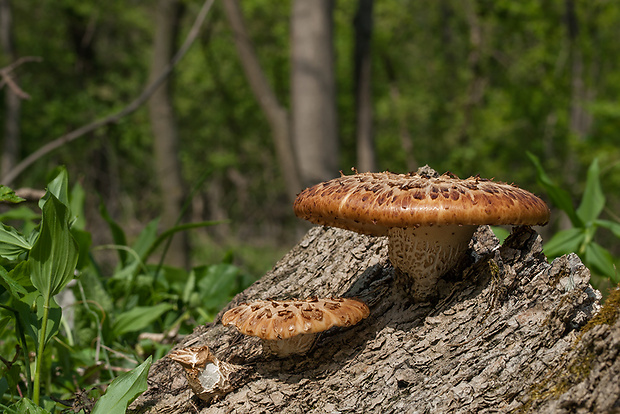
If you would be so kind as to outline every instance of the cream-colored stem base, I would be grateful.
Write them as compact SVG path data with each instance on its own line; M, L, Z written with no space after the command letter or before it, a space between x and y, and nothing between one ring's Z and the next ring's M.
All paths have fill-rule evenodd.
M467 225L467 226L452 225L448 226L423 226L415 228L394 228L389 230L389 257L393 266L408 276L411 281L411 291L415 300L419 301L427 299L435 295L437 282L440 277L457 264L467 250L469 242L478 226Z
M313 333L307 334L300 334L287 339L273 340L262 340L263 348L267 354L270 354L282 358L297 354L303 355L309 351L314 343L317 335Z

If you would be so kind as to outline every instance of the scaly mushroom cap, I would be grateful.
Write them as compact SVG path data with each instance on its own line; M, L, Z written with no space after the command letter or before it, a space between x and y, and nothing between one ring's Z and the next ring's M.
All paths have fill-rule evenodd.
M288 339L301 334L311 334L324 331L334 326L353 326L369 315L369 308L363 303L354 299L344 298L321 299L311 298L304 300L289 300L285 301L263 300L253 302L249 304L245 303L227 311L222 318L222 325L227 326L233 325L243 334L259 337L266 340L277 340Z
M458 224L463 225L545 225L549 219L549 209L543 201L531 193L514 185L473 177L463 180L448 173L435 177L421 173L399 174L384 172L380 173L361 173L329 180L306 189L299 194L294 203L294 211L297 216L316 224L338 227L374 236L387 236L389 228L404 228L417 226Z

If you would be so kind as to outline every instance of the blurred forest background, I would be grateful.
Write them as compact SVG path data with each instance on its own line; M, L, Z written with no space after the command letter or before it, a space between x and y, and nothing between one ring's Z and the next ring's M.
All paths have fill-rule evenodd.
M450 171L462 177L474 175L515 183L540 195L549 202L527 151L537 156L551 179L579 202L583 194L588 166L598 158L602 189L608 200L602 216L617 222L620 197L620 5L614 1L537 0L337 1L322 0L279 2L256 0L215 2L194 43L159 90L139 109L44 154L17 175L14 170L22 160L71 131L120 111L165 69L187 36L203 3L195 0L111 0L103 2L76 0L0 0L1 81L2 183L15 188L45 188L49 174L57 165L66 165L72 185L78 181L85 190L85 217L95 245L107 244L112 238L99 212L100 204L134 238L152 219L161 216L161 231L181 221L231 220L225 224L187 232L174 243L165 261L176 266L215 262L232 253L235 262L258 278L301 237L300 224L291 211L292 198L306 186L351 170L407 172L426 164L441 172ZM544 238L571 225L566 216L555 209L551 225L542 230ZM598 232L599 243L618 256L620 249L611 233Z

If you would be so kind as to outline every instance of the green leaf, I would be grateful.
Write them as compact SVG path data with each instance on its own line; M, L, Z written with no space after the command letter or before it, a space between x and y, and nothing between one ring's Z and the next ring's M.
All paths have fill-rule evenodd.
M576 212L580 219L586 224L594 221L599 215L603 209L605 204L605 197L602 190L599 177L600 171L598 161L596 158L591 164L588 170L586 185L581 203Z
M21 285L17 280L13 279L9 273L2 267L0 267L0 283L6 290L10 292L11 296L18 298L28 293L24 286Z
M583 223L580 218L576 213L569 193L561 188L550 179L544 170L538 158L530 152L526 152L528 156L537 169L537 180L543 187L549 196L552 203L566 213L574 227L582 227Z
M591 242L586 247L584 261L587 266L590 267L597 272L611 279L617 284L620 280L620 279L614 266L614 262L610 252L595 242Z
M60 321L62 314L62 310L52 297L50 301L50 308L48 316L48 322L45 335L41 332L42 326L42 322L44 311L44 298L37 292L31 292L17 301L13 302L13 306L17 309L20 320L25 333L32 338L37 348L43 335L45 344L58 332L60 325Z
M0 202L17 203L24 201L26 200L16 195L14 191L10 188L6 186L2 185L0 185Z
M105 394L97 401L91 414L124 414L129 404L142 393L147 390L147 384L148 372L151 365L152 357L150 357L140 365L134 369L117 377L109 386Z
M101 202L99 206L100 215L107 223L111 233L115 245L127 246L127 242L125 234L122 228L112 219L107 210L105 203ZM117 250L119 257L120 265L124 267L127 263L128 254L125 250L119 249Z
M547 257L556 257L573 252L578 253L582 244L585 240L586 234L583 228L572 228L570 229L560 231L554 235L548 242L544 244L544 252Z
M149 222L145 227L140 233L137 239L132 247L137 254L141 258L146 262L145 255L149 252L151 247L157 239L157 230L159 222L159 217Z
M73 186L70 196L70 209L73 215L74 215L74 219L71 227L74 229L85 230L86 222L84 214L85 192L82 186L78 183Z
M0 256L5 258L8 260L16 260L18 256L30 250L32 246L25 237L14 228L0 223Z
M49 411L37 405L31 400L24 397L16 403L6 409L5 414L21 414L25 413L32 414L51 414Z
M35 213L32 209L22 205L22 206L17 207L10 210L1 214L0 215L0 221L16 220L25 221L32 221L40 219L40 214Z
M201 302L203 307L212 310L218 310L225 305L238 290L238 281L240 273L240 269L234 265L228 264L218 264L197 268L192 271L196 272L198 281L197 286L200 293Z
M44 204L40 234L31 251L29 258L32 284L45 296L53 296L60 292L69 281L73 279L78 257L78 247L69 229L68 217L69 211L65 204L61 203L54 195L50 194L48 201Z
M154 306L138 306L134 307L128 311L118 315L112 328L114 336L119 336L126 333L138 331L144 329L160 317L165 312L173 308L172 304L166 303L161 303Z
M610 221L606 220L598 219L594 221L595 226L596 225L605 228L611 231L616 237L620 238L620 223Z
M42 210L47 201L50 197L50 195L54 195L58 200L68 208L70 206L69 202L68 189L68 174L66 169L63 165L63 167L59 167L54 171L56 174L52 180L48 183L47 192L43 198L39 202L39 206Z

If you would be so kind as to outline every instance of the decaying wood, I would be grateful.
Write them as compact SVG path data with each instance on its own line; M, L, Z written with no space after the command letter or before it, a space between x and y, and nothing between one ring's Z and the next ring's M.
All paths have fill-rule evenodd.
M219 400L207 403L193 396L180 366L166 357L156 362L150 372L148 391L131 405L132 412L169 413L199 412L204 413L282 413L501 412L587 412L611 410L620 403L617 354L620 347L620 323L602 323L580 336L580 329L599 311L600 294L589 285L589 273L576 255L562 256L549 265L541 251L541 238L530 228L517 228L501 247L487 226L477 231L470 254L456 271L442 279L441 298L433 303L415 303L404 294L387 258L387 241L383 238L373 238L338 229L315 227L266 275L235 298L225 310L243 301L268 298L284 299L317 296L355 296L370 305L370 317L350 329L334 329L323 334L308 355L281 359L263 357L259 339L240 335L235 329L223 327L219 322L199 327L176 348L207 345L219 359L245 367L235 385L236 389ZM580 374L565 374L577 369Z

